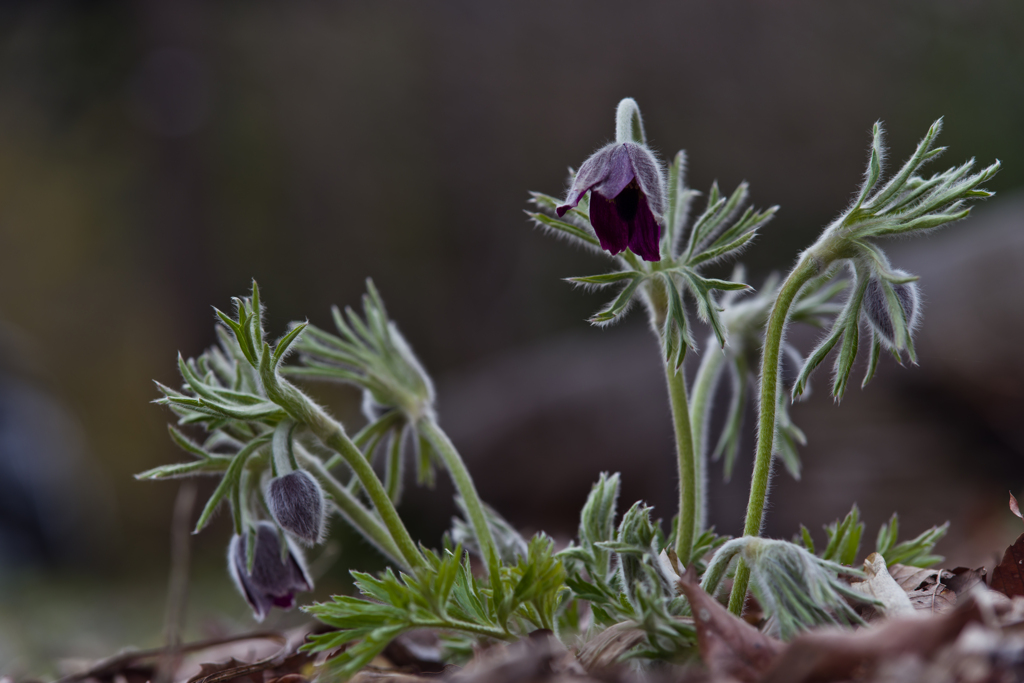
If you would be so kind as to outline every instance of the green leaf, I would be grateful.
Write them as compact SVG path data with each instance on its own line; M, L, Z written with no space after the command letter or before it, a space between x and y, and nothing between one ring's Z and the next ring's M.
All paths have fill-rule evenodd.
M619 271L599 275L565 278L567 281L579 284L591 285L600 287L608 286L628 279L633 279L643 277L643 275L634 271Z
M794 384L791 395L793 400L803 394L810 376L826 357L842 336L845 329L845 322L840 318L836 319L831 330L818 344L805 361Z
M156 480L182 477L199 473L216 473L226 470L232 459L221 456L214 456L204 460L160 466L135 475L136 480Z
M890 548L888 554L883 554L888 565L897 564L919 567L927 567L943 561L944 557L931 554L935 544L945 536L949 527L949 521L940 526L931 528L911 540L902 542ZM896 532L894 528L892 532L892 540L895 541Z
M740 184L722 207L705 224L701 230L702 234L698 236L698 249L701 241L713 238L736 213L749 196L749 188L748 183L744 181Z
M678 285L669 273L661 271L659 275L668 294L669 306L662 332L662 337L666 362L671 362L676 369L681 367L688 348L694 348L695 344L692 338Z
M626 313L633 299L634 294L639 286L645 279L644 277L634 277L621 291L619 295L603 309L591 317L589 322L596 325L602 325L611 323Z
M865 175L865 179L855 206L859 208L877 184L882 172L882 163L885 153L881 122L876 122L873 127L873 138L868 167Z
M887 558L891 550L895 545L898 535L898 514L894 512L889 521L881 526L876 543L876 552Z
M199 533L208 523L221 500L236 487L243 468L248 458L269 442L271 437L267 434L254 439L234 456L223 477L208 501L198 520L193 533Z
M280 362L291 346L308 326L308 321L296 325L285 335L281 339L278 343L273 353L272 362L272 367L276 369Z
M815 553L815 546L813 540L809 531L802 523L800 527L801 531L801 538L804 545L809 552L813 554Z
M596 237L583 229L572 224L546 215L541 213L535 213L527 212L527 215L533 220L536 225L557 235L561 235L577 241L586 246L594 248L600 248L600 243Z
M168 425L168 432L173 442L186 452L191 454L203 460L209 459L214 456L188 438L172 425Z
M926 135L918 145L914 153L897 174L866 204L869 209L878 209L882 207L902 190L907 182L917 169L927 158L927 154L931 151L935 139L943 126L941 117L933 123Z
M843 342L834 365L833 396L838 400L842 398L847 386L850 373L858 351L860 321L858 317L852 316L846 320L846 328L843 334Z
M695 266L712 261L739 250L755 237L755 233L751 232L744 235L732 241L701 252L687 261L687 265Z

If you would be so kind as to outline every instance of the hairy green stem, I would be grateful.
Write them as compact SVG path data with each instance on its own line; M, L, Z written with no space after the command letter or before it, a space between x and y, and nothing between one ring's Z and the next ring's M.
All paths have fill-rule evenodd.
M296 421L306 425L322 443L342 456L358 478L408 567L414 570L426 566L426 562L402 521L388 493L365 456L346 434L342 425L329 416L324 410L293 385L278 375L277 368L272 364L269 346L265 342L258 369L264 388L269 399L283 408Z
M432 417L423 417L419 423L419 427L426 438L441 457L449 473L456 488L463 500L486 566L491 567L492 560L498 559L496 548L484 508L471 476L462 459L448 437Z
M399 566L408 567L407 563L395 542L380 521L345 487L333 477L320 459L296 449L297 455L302 465L318 479L328 496L345 519L390 560Z
M706 526L707 506L707 463L709 455L706 441L712 402L725 359L725 353L710 342L703 355L693 384L690 405L690 422L695 459L696 499L696 515L695 534L700 534Z
M776 424L776 414L779 385L780 353L790 308L801 288L819 272L820 262L808 249L781 286L774 305L768 319L762 357L760 380L759 415L757 443L748 505L743 534L747 536L756 536L760 533L769 482ZM750 576L749 568L741 560L738 566L728 607L734 614L741 615Z
M665 365L677 448L677 454L680 483L680 499L675 551L681 565L685 566L690 562L697 520L697 469L694 454L694 446L691 431L690 411L688 405L685 375L682 368L675 368L671 362Z
M680 501L677 519L675 551L680 563L684 566L689 562L694 540L697 517L696 500L696 467L685 376L682 368L676 368L673 362L669 361L664 363L676 444L680 491ZM669 293L664 282L657 280L647 285L645 299L650 317L652 328L660 339L664 329L665 317L667 313Z
M386 490L362 452L354 445L338 424L331 420L324 424L310 424L311 430L325 445L341 454L356 475L365 490L403 558L411 569L417 569L426 566L426 562L399 516Z

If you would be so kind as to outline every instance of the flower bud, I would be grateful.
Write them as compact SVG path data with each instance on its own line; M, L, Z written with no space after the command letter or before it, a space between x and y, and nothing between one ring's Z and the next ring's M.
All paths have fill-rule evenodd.
M907 338L916 325L918 313L918 290L915 283L890 283L901 310L893 311L890 307L890 303L882 284L877 278L871 278L865 290L863 308L866 317L876 334L887 347L901 349L905 347L909 339L896 339L896 327L894 316L898 315L903 320Z
M273 606L288 610L295 606L295 593L312 590L313 582L309 577L300 551L289 543L286 556L282 559L281 537L273 524L264 521L256 523L256 544L252 573L247 572L247 534L234 535L229 545L228 556L229 572L238 589L250 605L257 621L262 621Z
M307 544L315 544L320 540L324 529L325 504L322 489L314 477L304 470L295 470L285 475L272 479L267 487L266 499L269 510L280 527L293 534Z

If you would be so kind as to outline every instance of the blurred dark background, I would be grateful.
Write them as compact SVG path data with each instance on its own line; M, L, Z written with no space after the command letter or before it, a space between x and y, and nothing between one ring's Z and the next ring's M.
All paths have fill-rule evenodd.
M585 492L602 469L624 472L623 504L644 497L668 520L675 502L672 436L656 348L639 313L615 330L592 330L584 320L603 300L572 289L558 278L600 272L605 263L532 230L523 215L528 189L561 194L567 170L612 136L614 104L625 95L639 100L652 144L666 157L687 148L694 188L750 181L755 203L783 208L744 259L756 286L770 270L785 268L846 203L859 182L873 121L885 120L894 164L906 156L934 118L945 115L941 169L971 156L1005 163L990 188L1000 192L966 223L924 240L893 245L894 264L921 275L926 308L919 340L921 366L902 369L886 358L876 384L833 407L820 374L817 394L792 412L809 437L803 482L777 476L767 532L788 538L802 521L815 531L860 502L870 540L891 511L899 511L908 535L950 518L953 529L941 548L953 563L988 563L1019 530L1005 511L1006 490L1024 487L1023 233L1024 137L1024 4L1008 0L836 3L396 2L11 2L0 4L0 668L28 669L64 656L102 656L121 646L159 643L169 550L168 528L177 483L138 483L131 474L182 458L169 442L151 379L176 384L175 352L194 356L214 341L212 311L259 280L275 335L296 318L327 326L331 304L354 304L372 275L400 326L439 385L441 418L466 458L484 496L519 526L570 539ZM251 625L222 568L229 527L222 520L195 539L190 635ZM752 448L749 438L731 485L714 484L710 518L725 533L740 531ZM415 492L403 506L421 539L435 544L453 511L444 477L435 492ZM377 562L336 524L341 556L320 582L316 598L345 588L344 569ZM354 392L317 387L318 394L354 429L361 424ZM806 351L815 333L794 329L793 337Z

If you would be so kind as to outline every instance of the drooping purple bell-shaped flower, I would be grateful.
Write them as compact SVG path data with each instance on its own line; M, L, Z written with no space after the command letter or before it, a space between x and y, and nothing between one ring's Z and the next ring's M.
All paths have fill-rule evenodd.
M596 152L581 165L563 205L557 207L556 214L561 217L570 209L575 207L586 192L590 191L590 221L604 250L617 254L628 248L647 261L659 261L661 257L659 246L662 230L658 217L663 213L665 192L661 168L653 154L643 145L632 142L616 142L605 146Z
M275 520L282 528L298 537L302 541L311 545L317 543L323 534L325 506L324 496L319 484L311 474L304 470L295 470L287 474L273 479L267 485L266 500L269 509Z
M256 542L254 563L251 575L247 570L247 534L234 535L229 545L228 556L229 572L237 587L249 604L257 621L262 621L274 606L287 610L295 606L295 593L309 591L314 587L303 562L301 551L288 542L287 554L283 560L280 536L274 525L268 522L262 521L256 524Z

